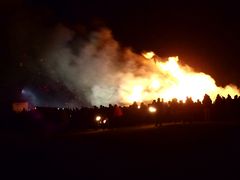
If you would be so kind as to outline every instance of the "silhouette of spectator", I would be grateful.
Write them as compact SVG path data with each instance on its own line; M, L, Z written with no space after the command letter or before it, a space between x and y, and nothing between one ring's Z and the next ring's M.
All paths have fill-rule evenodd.
M90 107L92 108L83 107L79 109L58 108L42 107L38 107L35 109L18 113L11 112L11 117L12 121L9 121L0 123L1 126L17 128L18 129L31 129L29 130L36 133L36 129L43 131L58 131L64 129L73 130L97 128L96 118L97 114L104 118L108 119L107 127L112 127L133 126L151 124L158 126L165 122L174 121L172 122L181 121L190 121L207 120L205 121L214 120L233 120L235 121L239 119L239 112L240 98L237 94L233 99L229 94L226 99L218 94L213 104L209 95L205 94L202 102L199 101L193 102L192 98L188 97L185 103L179 101L175 98L167 103L161 99L153 100L151 104L147 104L141 103L140 108L136 102L129 106L121 107L117 105L109 105L108 107L100 106L100 109L96 106ZM158 110L150 114L148 107L154 107Z
M220 106L223 102L223 100L219 94L218 94L214 103L215 105Z
M205 94L204 97L203 101L201 102L203 102L204 112L204 120L209 121L210 119L210 111L212 103L212 101L209 95Z

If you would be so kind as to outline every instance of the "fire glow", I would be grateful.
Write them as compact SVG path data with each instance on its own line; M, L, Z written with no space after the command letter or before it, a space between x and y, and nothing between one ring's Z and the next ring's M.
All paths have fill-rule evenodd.
M114 104L131 105L135 100L138 104L141 102L150 102L159 98L163 99L166 102L175 98L184 102L187 97L192 97L193 101L202 100L205 94L209 95L214 102L217 93L226 98L229 93L231 96L240 95L239 90L235 85L228 85L225 87L218 87L211 76L201 72L196 72L190 67L181 63L177 57L161 58L153 52L146 52L142 54L137 54L130 48L123 47L114 39L110 30L105 28L92 32L87 40L80 43L80 45L77 55L70 45L66 47L70 40L74 40L74 34L69 29L61 27L55 34L57 39L61 38L55 44L62 42L63 44L51 48L47 57L48 61L43 64L50 77L67 87L70 92L75 95L76 99L73 104L84 105L98 105L96 106Z
M190 67L186 65L180 65L178 57L170 57L165 61L163 61L152 52L148 52L143 54L144 60L149 62L144 63L147 67L143 74L136 77L126 79L122 85L124 87L124 91L120 94L123 102L129 104L135 101L140 102L150 101L154 99L161 98L166 102L175 98L184 102L187 97L191 97L193 101L203 100L205 94L208 94L214 101L218 93L225 98L228 94L231 96L240 95L239 90L236 86L232 85L227 85L225 88L217 86L214 79L211 76L201 72L196 72Z

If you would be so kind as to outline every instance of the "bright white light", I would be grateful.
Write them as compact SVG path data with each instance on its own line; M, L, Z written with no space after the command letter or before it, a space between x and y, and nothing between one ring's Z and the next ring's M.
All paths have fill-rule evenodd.
M152 106L151 106L148 108L149 112L154 113L158 110L154 107Z
M107 120L105 118L103 121L103 124L106 124Z
M101 116L96 116L95 120L98 122L101 120Z

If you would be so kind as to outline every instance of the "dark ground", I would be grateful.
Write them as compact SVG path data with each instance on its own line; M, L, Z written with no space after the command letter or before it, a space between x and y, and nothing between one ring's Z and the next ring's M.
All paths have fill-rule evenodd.
M27 178L36 179L59 179L57 178L69 179L76 177L76 179L101 179L105 177L110 177L110 179L136 179L140 178L149 179L159 179L160 177L175 178L186 177L190 179L238 179L238 174L240 162L240 126L235 124L217 123L219 124L207 123L203 124L173 125L164 126L157 128L151 126L140 128L132 128L118 129L78 133L64 134L45 137L27 134L1 132L1 153L0 157L1 171L1 179L23 179Z

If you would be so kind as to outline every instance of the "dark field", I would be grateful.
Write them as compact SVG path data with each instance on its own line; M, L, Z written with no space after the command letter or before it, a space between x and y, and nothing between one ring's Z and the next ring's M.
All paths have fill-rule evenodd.
M125 128L119 129L79 132L64 134L40 136L35 135L10 132L1 132L1 154L0 158L1 168L1 179L11 178L18 179L30 178L33 179L56 179L61 178L68 179L76 177L76 179L101 179L105 177L112 179L136 179L140 178L149 179L154 179L162 177L172 178L185 177L192 179L238 179L238 172L240 168L240 126L236 124L226 123L203 123L205 124L167 125L157 128L149 126L138 128Z

